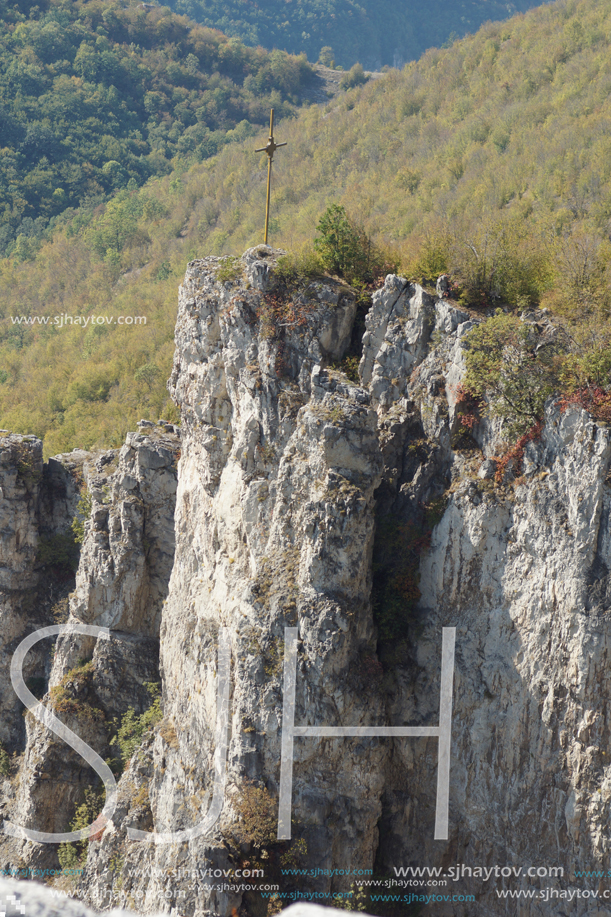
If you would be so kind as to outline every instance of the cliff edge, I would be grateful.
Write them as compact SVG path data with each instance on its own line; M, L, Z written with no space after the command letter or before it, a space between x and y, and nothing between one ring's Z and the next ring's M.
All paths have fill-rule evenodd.
M608 658L611 602L610 431L581 409L549 401L541 435L525 447L521 472L496 474L504 431L483 421L466 430L460 417L465 335L479 318L393 274L366 304L336 278L292 278L277 268L278 252L260 245L231 267L216 257L190 262L179 296L175 358L169 389L181 412L181 427L145 425L88 480L92 501L65 633L59 637L49 685L62 686L84 657L91 660L84 701L104 715L88 718L89 739L103 757L122 709L146 709L146 684L160 679L162 716L124 764L115 811L88 845L82 873L70 887L95 908L126 906L189 917L265 917L299 896L330 904L335 894L357 893L359 875L402 876L396 912L381 903L371 913L407 913L414 902L439 917L506 914L503 890L538 891L520 904L525 917L550 914L543 890L580 887L577 871L608 868L607 812L611 794L611 748L606 700L611 697ZM57 781L59 742L27 718L18 771L4 781L5 817L30 829L65 830L68 813L92 772L69 756L63 781ZM437 838L439 717L443 628L454 632L448 831ZM51 863L55 847L7 837L0 844L4 863ZM288 716L296 728L369 727L376 735L294 734L287 746ZM276 838L278 806L290 756L292 771L284 838ZM439 870L427 902L419 900L411 869ZM81 637L74 627L80 623L110 628L108 637ZM573 896L567 914L590 915L588 899ZM378 734L399 727L421 728L421 737ZM15 489L22 515L28 500Z

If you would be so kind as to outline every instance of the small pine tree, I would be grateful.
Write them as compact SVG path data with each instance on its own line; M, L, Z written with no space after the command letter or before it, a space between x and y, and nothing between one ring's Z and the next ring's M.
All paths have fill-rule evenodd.
M89 787L85 791L85 800L76 810L75 815L70 827L72 831L77 831L88 826L94 822L104 807L104 790L94 790ZM58 859L63 869L71 869L83 863L87 856L88 840L82 840L73 844L69 843L59 844Z
M150 682L145 685L153 700L151 706L141 715L136 714L134 708L130 707L122 717L120 723L116 720L117 732L110 740L110 745L118 745L123 765L125 767L140 744L144 735L147 730L158 723L164 715L161 708L160 685L154 682Z
M329 272L345 278L350 284L362 286L379 278L385 273L396 270L398 265L390 258L386 257L367 235L362 227L349 218L344 207L337 204L330 204L317 225L318 236L314 239L314 247L320 255L324 266Z

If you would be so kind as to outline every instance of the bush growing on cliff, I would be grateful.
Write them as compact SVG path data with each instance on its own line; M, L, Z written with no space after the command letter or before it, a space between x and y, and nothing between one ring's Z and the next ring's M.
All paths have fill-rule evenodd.
M10 776L10 759L8 754L0 743L0 776L5 777Z
M64 675L59 685L53 686L50 690L50 695L54 712L60 717L64 716L75 717L96 722L103 721L105 717L104 711L95 705L95 694L93 686L94 663L90 660L81 660L78 665ZM93 704L88 701L94 700Z
M275 877L279 880L284 873L279 871L297 867L303 856L307 855L307 844L303 838L280 842L277 837L278 800L274 799L265 786L259 786L247 780L239 789L232 802L239 819L231 828L231 841L237 853L237 845L246 844L251 845L254 856L262 861L256 865L264 866L266 879Z
M76 544L82 544L84 540L86 523L91 514L93 499L91 494L85 487L82 491L77 506L77 512L72 522L72 530L74 534L74 540Z
M536 325L521 321L516 315L506 314L499 310L495 315L475 327L468 333L466 341L466 370L464 386L472 394L482 399L483 411L493 417L499 417L506 421L508 435L513 438L527 432L543 415L546 399L559 390L563 358L558 340L545 340Z
M541 325L498 310L496 314L472 329L465 339L466 372L464 382L457 390L461 433L469 433L481 413L504 420L505 437L510 448L500 461L497 479L501 480L508 461L512 461L514 469L520 467L526 443L540 434L544 415L545 403L550 396L559 396L563 409L571 405L583 408L600 421L611 423L611 330L592 318L569 330L560 323Z
M163 712L161 707L160 684L155 682L150 682L145 685L152 699L150 707L140 715L137 715L133 707L129 707L125 714L121 718L120 723L116 718L114 722L116 733L111 739L109 744L118 746L123 767L126 766L140 744L145 733L163 718Z
M94 822L104 807L105 795L104 790L95 790L89 787L85 791L85 798L83 803L77 807L74 818L70 825L70 830L75 831L81 830ZM89 839L85 839L74 843L59 844L58 857L62 869L71 869L83 864L86 859Z
M380 278L384 273L388 273L397 269L397 262L378 248L367 235L362 227L351 219L342 205L331 204L320 219L317 228L318 235L314 241L315 250L320 254L323 265L330 272L345 278L350 284L366 284Z
M239 258L232 256L227 256L222 258L217 269L216 278L218 282L223 283L230 281L238 281L242 275L242 265Z
M278 259L274 274L276 280L290 290L306 284L313 279L322 277L325 272L322 256L312 248L311 244L306 244L300 249L283 255Z
M234 802L234 806L239 816L240 820L234 829L234 834L240 842L252 844L257 850L262 850L275 844L277 837L277 803L265 787L260 787L247 782L240 790Z
M42 474L41 468L27 441L10 444L11 459L16 465L18 475L21 480L27 489L30 490L40 481Z
M37 562L46 567L50 567L59 570L75 572L78 568L79 556L79 548L74 536L73 532L65 532L45 537L41 537L37 549Z

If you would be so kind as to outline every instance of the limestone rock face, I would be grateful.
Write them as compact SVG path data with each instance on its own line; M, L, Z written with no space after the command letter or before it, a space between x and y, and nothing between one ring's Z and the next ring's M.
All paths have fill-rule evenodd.
M37 510L42 472L42 443L34 437L7 435L0 438L0 572L1 582L0 605L0 741L6 746L18 741L20 705L11 685L9 676L10 658L19 638L25 636L28 617L33 614L39 577L36 567L36 556L39 538Z
M176 457L178 442L176 434L144 427L144 433L130 433L118 456L106 462L99 460L88 484L93 502L76 583L76 593L71 610L74 617L86 623L92 622L122 632L158 637L162 603L165 597L174 554L173 516L176 488ZM118 468L109 473L118 460Z
M146 434L130 433L124 448L96 455L71 453L53 458L42 469L40 441L36 441L41 492L38 531L35 516L32 523L33 539L55 519L63 531L77 513L80 490L65 483L75 477L90 499L74 591L66 599L65 632L57 638L49 674L49 689L63 692L59 717L103 758L108 757L111 720L131 707L139 714L152 702L146 684L159 680L159 623L173 559L174 543L174 516L179 440L175 433L153 425ZM5 783L5 816L17 825L38 831L65 832L86 786L92 783L92 772L83 760L30 714L25 719L25 750L18 777ZM0 843L3 859L49 867L56 857L56 848L5 837ZM99 640L70 631L75 622L111 628L110 637ZM80 675L70 676L74 669L90 659L92 665ZM33 618L26 622L28 631L35 630ZM38 624L55 624L53 617Z
M162 869L233 868L222 833L232 820L231 799L250 779L264 779L273 796L278 791L282 713L282 665L285 627L300 626L296 724L376 723L384 716L380 694L367 690L360 656L376 647L369 603L375 490L382 476L382 458L376 433L376 418L366 391L322 367L333 357L341 357L349 342L355 310L354 294L339 284L312 284L286 309L284 334L278 340L264 310L278 308L255 287L215 281L215 259L191 263L180 294L176 358L170 387L182 411L182 444L176 510L176 554L161 628L161 669L164 686L164 724L140 766L153 776L149 791L157 831L182 830L198 823L210 803L216 708L217 651L220 627L228 628L233 656L227 802L222 821L210 837L193 840L186 848L125 845L124 826L114 821L88 865L89 898L95 904L106 900L109 858L123 847L131 863L150 868L152 880L131 879L125 891L145 891L144 909L159 905ZM322 869L357 858L370 862L375 852L386 749L374 740L354 740L335 744L302 739L296 743L292 822ZM170 880L170 887L187 893L178 905L191 914L229 913L241 900L235 892ZM269 281L257 281L265 292Z
M362 318L353 292L336 280L279 281L276 251L260 245L246 253L232 279L218 280L220 258L191 262L180 292L174 365L169 386L181 414L180 443L172 424L142 423L121 450L87 458L84 475L92 500L66 633L58 639L50 682L102 713L87 726L77 718L73 727L106 757L111 721L131 705L140 714L149 703L145 683L161 677L163 719L146 734L120 779L116 813L89 846L85 872L72 888L92 906L207 917L266 917L266 901L230 878L254 855L250 839L236 833L250 786L278 801L283 723L285 628L298 628L295 726L437 726L442 627L456 627L448 840L434 840L438 738L294 737L291 833L308 847L302 864L318 874L284 882L294 894L330 894L350 888L341 871L361 868L392 877L398 867L441 869L439 896L422 910L438 917L499 917L511 912L497 891L585 888L574 872L609 868L608 812L611 801L609 631L611 604L611 444L609 430L581 410L548 402L542 435L525 448L522 468L501 476L502 424L476 423L467 437L462 428L465 335L478 319L455 306L392 274L374 295L365 322L358 385L338 367L347 352L354 360L353 328ZM64 479L66 497L41 498L39 478L18 473L12 436L0 453L6 536L0 544L11 607L37 585L36 546L40 525L59 531L73 497L65 456L41 474ZM18 781L5 789L13 822L64 827L92 774L45 730L27 720L27 743ZM219 651L226 634L231 650L230 691L224 807L212 829L167 844L129 839L127 831L186 832L201 823L216 797ZM553 914L610 917L605 904L574 896ZM8 846L0 840L0 855L32 864L53 858L41 845ZM551 903L538 897L521 899L521 917L548 917ZM111 635L97 640L70 631L78 621L108 627ZM11 612L8 651L28 628ZM82 658L92 658L86 683L73 671ZM563 869L565 874L525 876L529 867ZM35 467L41 467L37 441L25 439ZM7 739L19 711L5 707ZM515 870L483 879L476 868ZM417 892L405 876L399 894ZM458 882L448 869L468 866Z
M72 541L71 523L76 513L87 462L92 456L80 450L53 458L43 465L41 441L35 437L9 434L0 438L0 620L0 744L12 758L27 749L27 723L22 715L23 707L13 689L10 678L10 664L14 651L23 638L35 629L55 623L53 610L67 603L67 596L74 583L74 567L78 553ZM25 659L23 675L30 690L42 691L48 680L51 666L49 641L34 647ZM15 784L3 778L0 784L0 815L7 816L15 802ZM21 847L5 837L1 847L10 860L11 852ZM48 797L48 787L42 782L37 782L37 791Z
M565 877L593 862L606 865L609 850L604 801L609 792L609 728L603 699L611 689L608 673L609 547L607 535L611 494L606 483L611 451L608 433L580 410L561 411L551 404L541 441L529 447L528 473L523 482L505 490L463 471L420 567L420 621L424 627L413 655L420 672L416 683L398 692L392 701L398 711L413 706L424 719L436 720L439 701L425 672L435 670L441 626L457 626L457 636L450 819L453 829L445 851L446 863L563 868ZM408 788L397 780L383 819L391 842L381 856L389 862L440 864L439 845L423 827L423 810L435 805L430 743L416 741L410 749L397 744L396 754L410 773ZM484 881L466 879L459 888L481 902L476 913L504 913ZM497 888L568 887L571 879L495 881ZM549 902L531 902L524 914L549 915ZM462 908L437 904L435 914L468 914L472 905ZM590 914L587 904L574 899L570 914Z
M71 524L76 512L86 461L92 456L82 451L57 456L42 465L42 441L35 437L10 434L0 437L0 740L4 747L20 745L24 732L22 707L13 690L9 676L11 656L19 641L37 625L53 623L52 606L65 597L74 580L72 561L76 564L77 552L67 554L66 541L72 539ZM34 648L26 659L24 677L44 678L48 667L45 661L49 654L47 649Z

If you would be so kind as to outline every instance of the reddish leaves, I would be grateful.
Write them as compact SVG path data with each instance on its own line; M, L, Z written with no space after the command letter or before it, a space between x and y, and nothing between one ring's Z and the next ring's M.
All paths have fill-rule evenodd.
M530 430L523 434L513 447L506 452L502 457L495 457L497 468L495 476L496 483L502 483L509 463L511 463L512 470L515 476L519 475L522 469L525 448L528 443L539 439L543 428L543 421L537 421Z
M596 419L604 422L611 423L611 392L607 392L600 387L595 385L581 388L570 395L564 396L559 403L563 412L570 406L578 406L585 409Z
M474 428L480 420L480 415L481 399L475 395L460 382L455 388L457 413L462 428L461 432L472 434Z

